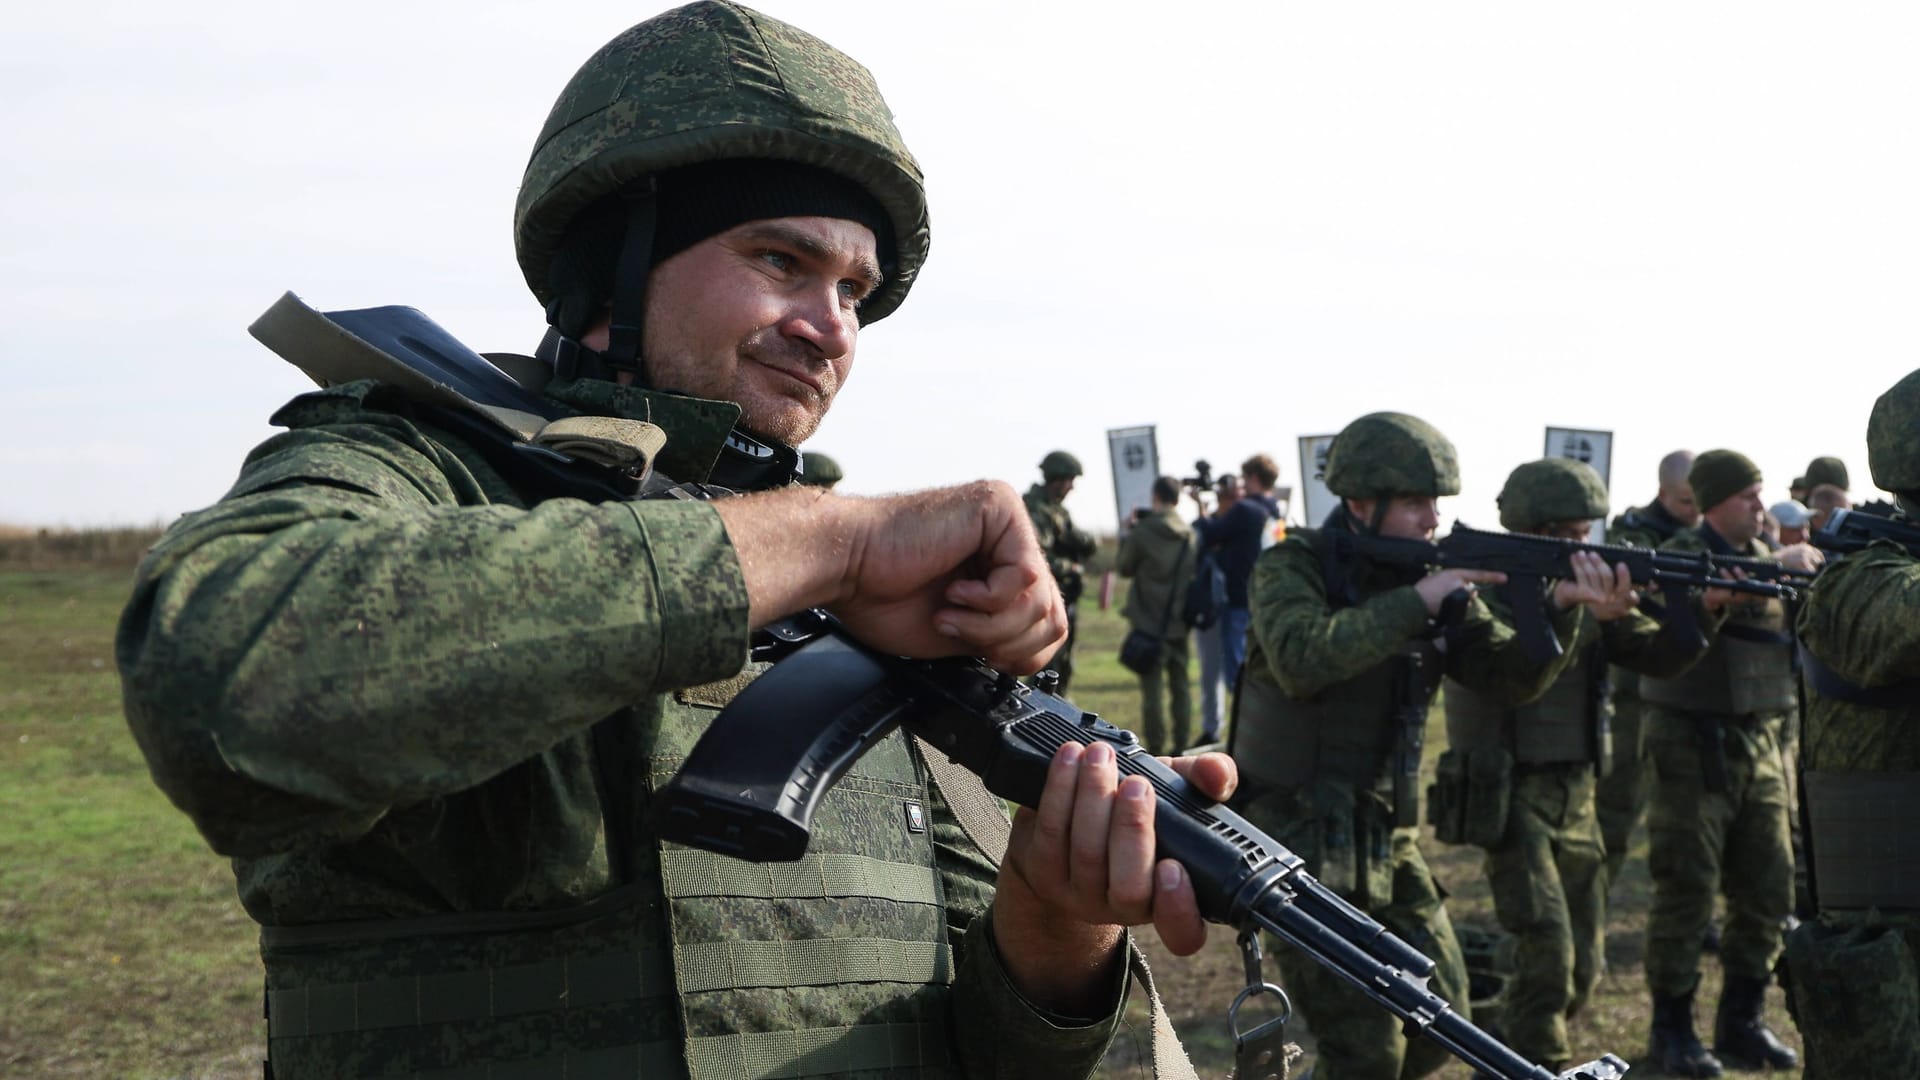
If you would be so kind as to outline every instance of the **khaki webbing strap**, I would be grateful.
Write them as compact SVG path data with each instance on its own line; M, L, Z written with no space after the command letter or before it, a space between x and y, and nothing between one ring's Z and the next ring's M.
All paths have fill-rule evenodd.
M933 779L967 836L997 866L1003 860L1012 825L1000 800L987 790L979 777L955 764L945 755L915 735L915 743ZM1129 934L1129 969L1133 978L1147 994L1151 1020L1150 1040L1155 1080L1197 1080L1195 1069L1185 1054L1155 986L1146 959Z
M1920 813L1920 773L1867 773L1808 771L1801 773L1810 826L1817 900L1821 909L1859 909L1920 910L1920 834L1912 828L1916 813Z
M674 849L662 853L663 875L669 897L732 896L771 899L811 899L833 897L872 897L909 903L930 904L939 902L936 873L929 867L898 864L855 854L809 854L791 863L752 863L699 850Z
M899 1023L694 1037L687 1039L687 1056L694 1079L748 1077L767 1080L797 1080L804 1077L831 1076L897 1068L948 1064L945 1026L937 1023Z
M682 944L679 950L679 986L683 993L732 989L870 983L945 984L951 977L946 942L913 942L874 938L833 938L793 940L743 941Z

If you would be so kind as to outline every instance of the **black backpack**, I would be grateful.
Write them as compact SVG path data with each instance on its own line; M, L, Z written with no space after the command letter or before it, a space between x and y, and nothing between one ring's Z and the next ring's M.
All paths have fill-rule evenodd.
M1188 586L1183 607L1183 618L1188 625L1197 629L1208 629L1216 624L1227 607L1227 587L1224 574L1211 552L1204 552L1197 558L1194 575Z

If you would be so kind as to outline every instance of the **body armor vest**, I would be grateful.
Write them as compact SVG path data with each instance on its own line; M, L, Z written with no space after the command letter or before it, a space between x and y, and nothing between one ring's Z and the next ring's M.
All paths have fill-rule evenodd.
M1642 679L1640 696L1650 703L1687 711L1728 715L1766 714L1790 711L1797 706L1797 681L1794 665L1794 647L1783 600L1769 599L1757 604L1738 604L1709 650L1696 665L1675 679Z
M1295 787L1314 779L1333 779L1390 793L1392 754L1401 735L1398 711L1410 692L1430 706L1443 669L1443 657L1433 639L1423 637L1409 640L1402 650L1354 677L1326 688L1309 700L1290 697L1262 673L1249 670L1241 681L1239 715L1246 719L1235 726L1232 753L1240 769L1255 781L1281 787ZM1318 530L1299 530L1321 558L1329 603L1337 609L1345 606L1346 586L1335 580L1343 570L1332 565L1330 548Z
M1592 641L1577 661L1567 666L1539 699L1518 707L1504 706L1452 679L1446 681L1443 699L1450 745L1458 750L1498 744L1510 752L1518 765L1590 762L1597 764L1610 759L1604 684L1606 666L1598 640Z

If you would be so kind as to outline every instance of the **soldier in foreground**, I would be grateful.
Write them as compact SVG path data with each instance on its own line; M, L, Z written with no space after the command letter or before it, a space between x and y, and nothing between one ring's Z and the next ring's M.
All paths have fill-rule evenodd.
M1573 1056L1566 1023L1584 1005L1600 975L1604 934L1605 850L1595 811L1595 778L1612 764L1608 664L1656 677L1675 675L1699 657L1700 643L1670 634L1636 607L1637 595L1629 589L1609 603L1592 605L1578 618L1566 666L1540 699L1515 708L1449 678L1443 695L1450 750L1441 760L1432 809L1437 836L1443 841L1475 844L1487 850L1485 867L1498 919L1516 939L1515 971L1506 993L1503 1033L1509 1047L1560 1072ZM1501 525L1512 531L1583 542L1594 520L1609 512L1605 483L1588 464L1550 457L1515 468L1498 497ZM1498 594L1486 598L1495 619L1511 626L1511 612Z
M1827 564L1801 609L1798 621L1806 702L1801 759L1817 915L1787 935L1787 955L1808 1080L1920 1076L1920 848L1915 843L1914 821L1920 813L1920 559L1900 544L1881 542ZM1894 493L1903 517L1920 516L1920 372L1911 373L1879 398L1868 423L1869 466L1875 485Z
M1081 562L1095 554L1096 543L1092 535L1076 528L1063 502L1084 470L1077 458L1063 449L1049 452L1040 463L1042 483L1031 485L1023 499L1039 543L1065 605L1068 624L1066 640L1044 665L1058 674L1057 694L1068 695L1074 670L1072 654L1077 626L1077 602L1084 590L1084 573Z
M646 477L572 459L567 477L607 487L607 498L551 497L555 454L528 455L476 405L426 404L390 383L351 380L293 400L221 503L179 520L144 561L116 643L128 717L157 781L234 866L242 903L262 926L271 1075L283 1080L344 1077L1086 1076L1111 1037L1125 994L1125 924L1154 920L1174 952L1194 951L1205 935L1181 867L1153 860L1152 800L1140 785L1119 788L1108 748L1060 754L1037 813L1021 811L999 872L965 836L915 746L896 731L825 796L807 861L788 873L661 843L648 799L742 684L750 629L811 606L831 608L854 634L906 656L981 655L1006 672L1034 672L1065 636L1065 613L1015 492L988 482L875 500L791 487L796 457L850 371L858 332L902 302L929 246L922 179L866 69L805 32L733 4L699 3L642 22L593 55L560 96L528 164L514 224L520 264L553 326L538 358L502 358L566 427L571 443L644 453L681 498L624 499ZM1180 767L1221 798L1232 789L1231 762L1219 755ZM702 480L750 494L704 501Z
M1304 859L1311 874L1437 962L1430 988L1464 1014L1469 1010L1464 963L1437 886L1417 845L1418 793L1392 762L1414 752L1442 672L1509 706L1537 697L1564 668L1565 656L1542 668L1527 661L1510 629L1493 619L1471 588L1505 580L1499 573L1454 569L1412 575L1363 562L1343 564L1333 557L1330 537L1343 531L1413 539L1429 538L1437 525L1437 498L1459 493L1455 447L1431 425L1405 414L1377 413L1355 420L1336 437L1328 456L1324 482L1343 501L1319 530L1297 530L1258 557L1251 586L1252 634L1231 748L1244 782L1234 808ZM1446 1059L1434 1043L1407 1039L1392 1016L1291 948L1276 947L1285 985L1317 1038L1316 1080L1407 1080L1430 1073ZM1557 583L1550 598L1554 631L1563 646L1572 644L1580 603L1620 603L1629 588L1591 555L1576 557L1579 581Z
M1702 622L1713 643L1699 663L1677 678L1642 680L1649 748L1656 776L1649 816L1649 867L1655 891L1647 927L1646 974L1654 1005L1649 1053L1656 1067L1675 1076L1712 1077L1723 1072L1722 1058L1742 1068L1791 1068L1798 1057L1767 1028L1761 1015L1769 976L1780 953L1781 924L1793 906L1793 879L1784 742L1787 717L1797 707L1791 631L1783 601L1710 592L1705 606L1725 617ZM1757 540L1763 512L1760 471L1750 459L1732 450L1701 453L1688 474L1703 520L1661 545L1664 550L1772 558L1797 569L1814 570L1821 554L1803 543L1770 554ZM1692 1014L1703 935L1711 918L1716 893L1726 896L1727 916L1718 953L1725 979L1715 1022L1713 1053L1694 1034Z
M1613 687L1613 764L1596 786L1597 814L1606 847L1606 884L1609 889L1621 871L1634 832L1645 813L1653 777L1647 763L1639 674L1625 668L1615 668L1610 674ZM1676 449L1658 463L1658 495L1645 506L1631 508L1612 520L1606 536L1609 544L1656 548L1683 529L1696 525L1700 516L1687 477L1695 456L1690 451Z

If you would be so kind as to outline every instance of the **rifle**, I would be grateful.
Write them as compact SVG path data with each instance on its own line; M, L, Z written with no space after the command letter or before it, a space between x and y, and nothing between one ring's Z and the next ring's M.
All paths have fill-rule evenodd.
M1232 811L1194 791L1179 775L1143 750L1135 736L1066 701L969 660L918 661L879 654L852 639L831 616L817 610L777 622L756 634L755 659L777 661L721 712L676 774L656 795L655 807L665 838L751 861L792 861L805 852L812 815L821 797L860 756L899 724L983 779L989 791L1027 806L1037 805L1053 754L1068 741L1108 743L1116 752L1119 772L1145 777L1155 790L1157 852L1186 866L1203 917L1253 936L1264 927L1352 984L1409 1025L1482 1072L1504 1080L1555 1080L1555 1073L1527 1061L1461 1016L1426 986L1435 963L1305 873L1303 860ZM1560 1075L1558 1080L1617 1080L1628 1071L1624 1060L1608 1055Z
M1833 511L1825 524L1808 540L1815 546L1834 555L1844 555L1859 551L1876 541L1888 540L1901 545L1913 556L1920 557L1920 525L1910 520L1855 510L1838 509Z
M1456 524L1452 531L1437 542L1376 536L1331 529L1322 532L1336 562L1364 559L1378 564L1408 568L1459 568L1505 572L1508 582L1498 587L1510 606L1523 651L1534 663L1545 664L1563 652L1546 615L1548 581L1573 578L1571 556L1584 550L1603 557L1609 567L1624 563L1635 585L1659 587L1666 600L1667 618L1675 633L1688 634L1704 649L1707 641L1696 622L1687 592L1692 589L1721 588L1751 594L1792 599L1797 589L1810 583L1813 575L1764 560L1707 553L1682 553L1637 547L1586 543L1521 533L1493 533ZM1748 576L1743 581L1722 576L1736 567Z

